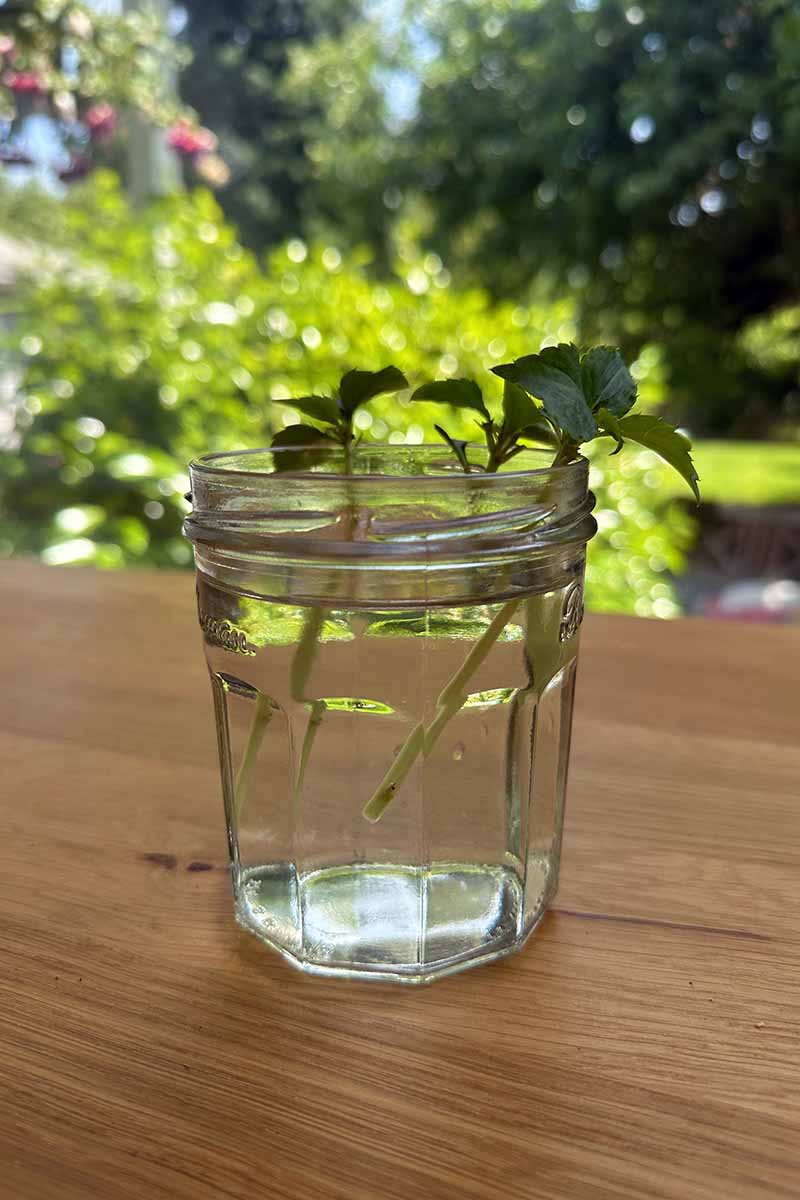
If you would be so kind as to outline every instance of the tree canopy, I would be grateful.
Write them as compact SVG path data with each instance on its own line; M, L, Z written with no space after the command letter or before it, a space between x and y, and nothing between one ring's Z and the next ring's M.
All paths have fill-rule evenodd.
M224 209L249 245L261 249L305 228L307 196L312 177L312 162L307 152L308 133L320 104L316 97L302 98L288 94L285 84L290 61L299 48L342 36L358 8L353 0L317 0L312 4L297 0L226 0L226 4L209 4L204 0L185 0L186 22L182 37L192 56L180 78L180 89L184 100L198 111L222 143L231 178L223 196Z
M462 273L489 285L496 294L520 294L533 285L575 293L585 336L659 341L667 348L673 407L698 419L698 400L705 428L745 432L780 414L788 381L765 377L742 360L734 336L745 322L796 295L800 272L800 222L796 203L800 174L800 14L790 0L711 0L699 5L611 0L452 0L447 5L408 3L401 37L371 39L371 63L352 76L351 89L374 87L374 79L416 81L419 90L406 113L383 113L353 93L345 109L316 70L330 60L329 46L297 57L294 84L327 115L309 145L319 192L339 196L337 218L357 237L382 243L386 213L375 209L376 195L392 207L424 203L422 225L432 246Z

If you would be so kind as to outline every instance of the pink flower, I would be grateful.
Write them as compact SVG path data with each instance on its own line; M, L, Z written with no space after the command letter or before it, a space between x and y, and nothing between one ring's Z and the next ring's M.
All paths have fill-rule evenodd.
M85 121L94 140L101 141L109 139L114 134L117 123L117 112L108 102L100 102L90 106L85 115Z
M194 127L184 120L179 120L169 130L167 136L167 143L181 156L192 158L199 154L213 151L217 144L217 138L211 131L203 127Z
M8 55L13 57L12 52L14 49L14 40L10 35L0 34L0 55Z
M45 90L40 77L32 72L19 72L11 71L6 73L4 81L10 90L18 94L41 95Z

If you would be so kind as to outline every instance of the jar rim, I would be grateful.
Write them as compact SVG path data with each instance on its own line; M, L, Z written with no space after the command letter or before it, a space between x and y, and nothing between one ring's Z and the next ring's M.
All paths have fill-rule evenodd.
M344 448L331 444L327 470L272 470L273 454L300 453L307 449L214 453L190 465L192 511L184 518L184 533L194 544L197 564L226 563L237 575L264 568L329 570L338 563L351 570L448 572L470 562L521 563L529 557L576 554L596 528L590 514L594 499L588 489L589 462L581 457L562 467L538 466L533 469L489 473L482 470L464 473L445 445L365 444L352 454L352 473L344 473ZM528 460L540 465L552 455L549 450L529 450ZM394 470L392 474L365 474L362 470L379 471L382 465ZM486 462L486 446L479 461Z
M262 447L233 451L218 451L202 455L190 461L189 468L193 475L204 475L210 478L227 476L255 480L277 479L307 480L322 486L330 483L341 487L343 471L251 469L225 464L224 460L236 462L262 455L275 455L300 457L316 447L334 454L342 448L321 442L295 447ZM524 479L565 478L587 470L588 461L583 455L578 454L568 463L557 465L550 463L535 467L489 473L480 469L466 473L451 459L441 471L410 473L354 471L352 477L361 485L365 482L408 484L436 481L437 485L449 483L462 486L466 480L481 480L482 484L507 483ZM361 452L368 452L371 457L393 456L406 451L411 459L418 456L426 459L448 455L447 446L438 443L398 444L392 443L368 443L361 446ZM551 455L552 449L525 447L521 456ZM465 449L485 453L487 448L482 443L468 442Z

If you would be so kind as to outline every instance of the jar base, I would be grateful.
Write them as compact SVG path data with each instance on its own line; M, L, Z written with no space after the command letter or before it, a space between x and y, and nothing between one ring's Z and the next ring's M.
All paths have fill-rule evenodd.
M490 864L435 863L425 868L404 865L352 864L298 874L290 863L249 869L241 875L237 891L236 914L240 924L274 948L297 967L310 973L349 978L366 978L415 984L432 981L467 967L494 960L519 949L542 916L549 898L546 865L530 863L527 885L528 913L523 912L523 887L517 872L510 867ZM530 900L532 893L538 900L531 910ZM542 878L531 879L532 869Z

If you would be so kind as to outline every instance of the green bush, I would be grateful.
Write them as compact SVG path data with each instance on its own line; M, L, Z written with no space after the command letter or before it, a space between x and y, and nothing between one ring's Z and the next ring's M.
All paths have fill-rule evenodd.
M180 534L188 460L201 452L263 445L273 430L295 419L289 397L333 383L347 363L374 369L394 360L414 382L424 376L482 374L489 365L574 334L570 303L526 306L492 302L483 290L457 291L440 259L402 244L392 280L372 279L367 254L344 256L333 246L291 240L260 263L240 245L211 196L201 191L169 197L144 210L131 210L112 175L99 173L60 206L59 241L16 288L6 341L20 372L5 449L0 455L0 499L4 512L2 553L33 553L50 563L91 563L106 567L139 563L186 564L190 553ZM688 521L676 504L656 512L651 498L659 492L666 469L648 451L626 451L615 459L593 450L592 480L598 499L599 534L593 545L588 580L588 600L595 608L669 617L677 612L668 572L680 569ZM363 437L413 442L433 439L434 410L401 397L377 400L359 418ZM659 400L661 366L654 350L645 350L635 366L648 407ZM469 424L455 416L447 422L454 435L470 436Z

